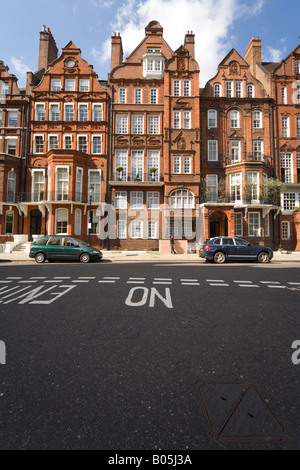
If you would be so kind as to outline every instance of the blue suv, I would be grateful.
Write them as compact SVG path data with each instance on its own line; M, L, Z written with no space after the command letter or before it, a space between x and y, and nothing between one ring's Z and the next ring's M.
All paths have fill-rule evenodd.
M229 260L244 261L256 261L260 263L267 263L273 258L273 252L271 248L259 245L254 245L243 239L235 237L230 237L216 237L205 241L203 245L200 246L199 252L199 256L206 259L208 261L214 261L215 263L222 264Z

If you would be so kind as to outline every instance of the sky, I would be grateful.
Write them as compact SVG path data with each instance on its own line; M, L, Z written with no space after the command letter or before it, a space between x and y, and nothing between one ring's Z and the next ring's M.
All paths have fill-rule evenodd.
M300 42L299 36L300 0L228 0L40 0L0 0L0 58L9 66L9 73L17 75L19 87L26 87L26 71L34 71L38 70L39 35L43 25L50 29L55 39L59 52L72 40L81 51L82 58L93 66L100 80L106 80L110 69L110 58L111 36L116 32L121 34L125 59L145 37L145 28L149 22L155 20L159 22L163 28L163 37L173 51L177 50L184 42L184 37L188 30L195 34L195 55L200 68L200 83L201 87L216 74L218 65L233 47L243 57L252 36L259 37L262 42L262 60L266 62L278 62L286 57Z

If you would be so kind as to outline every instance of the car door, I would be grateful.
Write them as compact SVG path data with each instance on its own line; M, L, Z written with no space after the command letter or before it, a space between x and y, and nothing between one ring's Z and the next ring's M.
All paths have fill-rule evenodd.
M62 259L63 253L62 238L58 237L50 237L47 244L47 248L46 257L50 259L57 260Z
M222 240L222 247L226 254L228 259L235 259L237 254L237 248L232 237L223 237Z
M74 239L69 237L65 237L63 241L63 259L76 260L78 260L80 255L81 249L78 242Z
M251 260L256 258L257 254L254 246L246 240L237 238L235 238L235 242L237 247L237 257L241 259L247 260L247 259Z

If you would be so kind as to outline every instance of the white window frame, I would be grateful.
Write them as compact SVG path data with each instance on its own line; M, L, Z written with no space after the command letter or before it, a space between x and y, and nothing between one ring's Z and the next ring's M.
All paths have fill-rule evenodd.
M242 237L243 235L243 213L241 212L235 212L234 215L234 235L237 237Z
M69 122L75 121L74 120L74 103L64 103L64 121ZM71 113L68 110L68 114L73 114L72 115L72 119L67 119L67 109L71 109L72 107L72 109Z
M9 171L7 177L7 202L11 202L13 203L15 202L16 190L16 175L15 171Z
M191 111L187 110L183 110L183 117L182 121L183 129L191 129Z
M185 79L183 80L182 89L183 87L182 93L184 97L192 96L191 95L191 80L189 79Z
M213 109L209 109L211 110L208 110L207 119L208 124L208 129L213 128L217 128L217 111Z
M117 238L120 239L126 239L127 237L127 221L122 219L117 221Z
M118 92L118 103L121 104L126 104L127 98L127 92L126 87L119 87Z
M7 126L10 127L17 127L18 121L18 109L7 109ZM11 117L12 113L14 117L12 119Z
M117 209L127 209L127 191L115 191L114 196L114 208Z
M160 207L160 194L158 191L154 191L150 192L148 191L146 195L147 207L147 209L152 210L158 210Z
M88 135L83 135L79 134L78 136L77 134L77 150L83 153L88 153ZM81 139L85 139L86 144L85 145L86 150L80 150L80 141Z
M173 96L176 96L177 97L181 95L181 81L178 79L173 79Z
M242 200L242 175L241 171L236 173L231 173L230 176L230 197L232 201L237 202L241 202Z
M282 240L289 240L290 238L290 222L288 221L282 221L281 224L281 236Z
M187 209L185 208L193 209L195 204L195 198L194 194L190 191L186 189L176 189L178 190L173 190L170 194L170 206L171 208L182 209Z
M143 209L143 191L130 191L130 209Z
M150 168L156 168L155 176L154 181L157 182L159 181L160 167L160 151L148 150L147 153L147 177L148 181L153 181L152 177L152 173L149 172Z
M139 220L133 220L130 222L129 229L130 237L133 239L143 239L143 222Z
M64 134L63 137L63 141L64 149L68 150L72 150L73 148L73 135L71 134ZM66 139L69 138L70 140L71 145L70 148L67 148Z
M262 128L262 112L260 110L257 110L253 111L253 127L254 129L258 129Z
M230 113L230 128L239 128L240 126L240 114L238 110L231 110Z
M82 213L81 209L77 208L76 208L74 212L74 235L76 236L80 236L81 234L81 225Z
M140 178L142 182L144 179L144 151L140 150L132 150L131 153L131 179L134 180L137 176L138 173Z
M38 202L44 199L45 199L45 169L34 169L33 167L32 171L31 188L31 200L34 202ZM40 179L36 181L36 177L37 175L41 175L41 179ZM37 190L35 189L37 186Z
M69 78L65 79L65 91L70 92L74 92L76 87L76 82L74 78Z
M253 160L258 161L263 161L263 141L261 140L254 140L253 143Z
M33 153L36 154L44 154L45 148L45 138L44 134L34 134L33 139ZM42 138L43 142L43 150L38 152L37 150L37 146L36 139L38 138Z
M70 183L70 167L67 165L57 165L55 168L55 192L56 196L55 199L61 201L67 201L69 197ZM64 170L67 169L67 178L63 178L59 179L58 180L59 170Z
M9 137L5 137L6 147L6 153L9 155L17 156L17 143L18 137L10 136ZM14 151L11 151L12 150Z
M208 145L207 149L208 161L218 161L218 140L208 140Z
M240 140L232 140L230 141L231 157L231 163L235 163L236 162L241 161L241 144Z
M116 134L128 134L128 114L123 114L119 113L121 114L116 114L116 118L115 131Z
M51 78L50 90L56 92L60 92L62 87L61 86L61 79L59 78Z
M142 88L140 87L135 87L134 90L134 104L142 104Z
M76 171L75 190L75 201L78 202L82 202L83 183L83 168L81 167L76 167Z
M59 149L59 135L57 134L48 134L48 147L47 145L48 151L52 150L56 150ZM54 144L55 145L51 144L51 139L56 139L56 143Z
M78 106L78 114L77 121L81 122L85 122L89 121L89 103L79 103Z
M156 114L149 114L147 117L147 133L153 135L161 134L160 133L160 115Z
M228 97L233 97L233 81L231 80L226 80L225 83L225 95L228 99Z
M270 218L269 213L266 213L264 219L264 235L265 237L269 237L270 235Z
M46 111L46 107L45 103L35 103L35 121L45 121ZM42 112L37 109L42 108L43 110Z
M55 210L55 226L54 231L55 229L55 235L68 235L69 223L69 212L67 208L60 207ZM66 223L66 227L65 231L63 230L58 230L58 222L61 222ZM58 220L60 218L63 220ZM62 214L64 215L59 215Z
M290 121L289 116L282 115L281 118L281 128L282 130L281 135L283 138L287 138L290 137Z
M55 122L60 121L60 103L50 103L49 108L49 120ZM53 119L52 112L53 114L53 109L54 107L58 107L58 117L56 113L56 115L57 119Z
M260 182L259 177L259 171L247 171L247 185L252 185L251 200L251 202L259 202L259 186Z
M92 144L91 153L94 154L102 154L103 140L102 135L92 135ZM95 151L95 147L94 149L95 143L95 139L100 139L100 149L99 151Z
M93 103L92 106L92 121L95 122L99 122L103 121L103 103ZM100 111L96 111L95 109L99 107L100 109ZM99 115L99 119L98 117Z
M179 110L173 110L173 128L176 129L180 129L181 127L181 111Z
M240 80L235 80L235 97L238 98L242 98L243 96L243 82Z
M158 102L158 88L150 88L150 104L157 104Z
M254 85L250 83L251 84L247 84L247 98L254 98Z
M260 212L255 212L249 211L248 214L248 236L251 237L260 237L261 235L261 216Z
M144 115L142 114L132 114L131 119L131 133L134 134L144 134Z
M93 187L93 193L92 202L95 203L100 203L101 201L101 188L102 174L102 170L100 169L89 169L88 172L88 187Z
M148 220L147 223L147 238L150 239L157 239L157 221L155 220Z
M127 150L116 150L115 153L115 168L119 167L120 165L123 169L122 174L122 181L127 181L128 165L128 155ZM117 180L118 174L117 176L117 172L115 169L115 176Z
M214 90L214 97L221 97L222 95L222 88L220 83L215 83L213 88Z
M218 175L216 174L207 174L206 177L206 202L217 202L218 200Z
M287 104L287 90L286 86L281 86L281 104Z
M90 82L89 78L82 78L80 79L79 80L79 92L89 92L90 90Z

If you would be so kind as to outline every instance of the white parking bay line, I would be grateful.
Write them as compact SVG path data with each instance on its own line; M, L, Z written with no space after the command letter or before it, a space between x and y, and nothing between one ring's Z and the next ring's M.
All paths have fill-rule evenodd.
M115 283L115 280L99 280L98 283L111 283L111 284Z
M267 287L272 288L285 289L286 287L287 286L279 285L267 285Z
M55 284L63 282L62 280L44 280L43 283L54 283Z
M146 282L143 280L129 280L125 283L134 284L143 284Z
M199 287L200 283L198 282L182 282L182 285L189 285L193 286L194 285L198 285Z
M267 284L280 284L280 282L276 281L260 281L260 283Z
M72 277L70 276L65 277L61 276L56 276L58 277L53 277L53 279L69 279Z
M210 283L210 286L229 286L229 284L223 283Z
M180 281L185 282L198 282L198 279L180 279Z
M24 277L6 277L6 279L11 280L19 280L23 278Z
M260 287L259 285L251 284L239 284L239 287L247 287L251 288L254 287L258 288Z
M288 282L288 284L293 285L300 285L300 282Z
M86 279L76 279L78 280L73 280L70 282L75 283L87 283L90 281Z
M110 277L106 276L108 277L103 277L104 280L118 280L121 278L119 277Z
M172 281L172 278L154 278L154 281Z
M91 277L86 277L80 276L82 277L78 277L78 279L86 279L90 280L95 279L95 276Z
M3 284L8 284L12 282L11 280L0 280L0 283Z
M232 282L244 284L245 283L246 284L247 283L252 284L252 281L242 280L235 280Z

